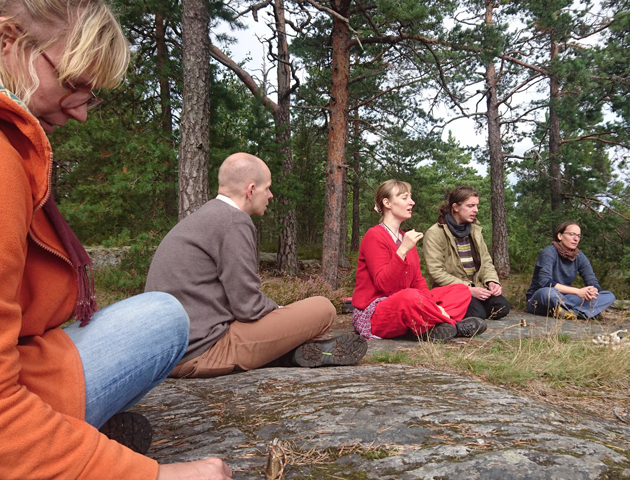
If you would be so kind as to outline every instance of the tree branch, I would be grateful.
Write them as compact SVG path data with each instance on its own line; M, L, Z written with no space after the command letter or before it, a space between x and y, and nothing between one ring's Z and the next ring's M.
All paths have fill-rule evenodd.
M278 105L266 96L261 90L249 73L243 69L234 61L223 53L219 48L214 45L210 45L210 55L216 60L234 72L237 76L254 95L262 100L263 105L267 106L275 113L278 109Z
M563 193L564 198L579 198L583 200L582 204L596 213L601 217L601 215L589 204L592 202L606 209L613 214L619 216L625 220L630 222L630 218L625 216L614 209L600 200L596 198L578 194Z
M625 144L622 142L618 142L602 138L599 136L606 135L610 135L615 132L600 132L598 133L594 133L574 138L566 139L561 142L561 145L574 142L586 140L591 140L600 142L606 144L620 146L624 148L630 149L630 145Z

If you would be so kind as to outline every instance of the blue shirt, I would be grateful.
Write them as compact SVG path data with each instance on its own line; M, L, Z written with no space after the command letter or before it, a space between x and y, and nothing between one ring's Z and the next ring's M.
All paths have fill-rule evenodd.
M538 289L549 287L553 287L557 284L568 286L572 285L578 273L580 274L586 286L595 286L600 292L601 288L594 273L591 265L584 253L580 252L573 262L569 260L561 257L553 245L549 245L541 251L538 257L530 286L525 296L529 300Z

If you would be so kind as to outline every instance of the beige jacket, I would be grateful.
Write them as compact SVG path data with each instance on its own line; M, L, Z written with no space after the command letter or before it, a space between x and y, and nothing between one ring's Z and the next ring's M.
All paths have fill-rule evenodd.
M447 225L436 223L426 231L423 242L423 250L428 272L428 277L433 287L462 283L470 286L485 287L490 282L500 283L486 244L482 235L482 227L472 223L470 235L473 241L477 262L481 265L471 282L464 269L458 254L454 238Z

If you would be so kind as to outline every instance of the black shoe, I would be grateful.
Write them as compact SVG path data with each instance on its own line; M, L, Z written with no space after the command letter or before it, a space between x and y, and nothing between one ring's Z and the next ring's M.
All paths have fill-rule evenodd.
M486 331L487 327L486 321L478 317L468 317L456 323L457 337L467 337L469 338L481 334Z
M432 342L437 343L446 343L456 337L457 333L457 328L449 323L445 322L436 325L421 336L423 340Z
M136 452L145 455L151 446L152 436L152 429L148 419L139 413L131 412L124 412L113 415L99 430L101 433Z
M306 343L300 346L293 352L292 358L293 364L303 367L338 366L351 365L356 363L367 353L367 341L361 336L354 334L345 334L340 336L326 340Z

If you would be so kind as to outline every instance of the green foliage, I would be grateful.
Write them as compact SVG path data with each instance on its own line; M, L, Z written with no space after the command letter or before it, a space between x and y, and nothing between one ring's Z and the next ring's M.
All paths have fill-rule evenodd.
M109 247L129 246L129 249L125 251L118 266L95 270L95 280L97 291L97 300L100 308L115 302L143 292L148 272L153 255L162 237L145 233L133 238L129 238L129 231L123 231L119 237L109 239L103 242L104 246Z
M482 82L485 63L493 61L501 70L497 93L505 94L538 73L496 58L508 51L520 61L534 64L558 77L562 94L553 106L561 119L562 210L551 212L549 196L548 118L522 118L537 126L531 133L518 116L528 110L549 109L548 80L541 81L536 99L509 98L504 105L512 114L502 129L503 153L511 156L514 141L527 135L535 146L521 158L505 157L511 183L505 191L511 271L526 277L531 273L540 249L549 243L553 226L569 217L580 222L585 236L580 247L591 260L601 283L622 297L630 291L630 254L626 239L630 237L630 191L627 174L630 110L627 51L630 46L630 16L626 2L602 2L603 14L612 20L596 41L575 48L577 37L588 34L594 26L588 2L555 1L499 2L494 5L494 24L483 23L484 1L430 2L379 0L367 10L353 10L350 20L358 38L404 35L435 38L434 45L408 40L393 46L366 41L351 48L349 132L347 163L349 198L358 179L360 234L379 221L373 206L374 189L388 177L410 181L416 205L413 217L402 227L425 230L436 221L436 212L447 191L462 183L474 186L481 194L480 219L488 245L491 241L490 178L484 170L489 159L485 148L466 149L451 137L442 141L440 107L452 114L454 102L466 103L470 85ZM101 93L106 102L80 127L72 122L50 136L55 154L54 189L60 208L81 240L89 245L110 242L154 245L177 221L178 115L181 109L182 74L179 3L116 1L135 55L129 77L121 89ZM216 172L224 157L236 151L247 151L265 158L273 172L273 194L286 196L297 210L299 258L319 258L324 221L330 78L330 16L318 13L289 46L303 79L293 98L292 120L293 175L282 176L280 147L271 112L252 96L235 75L212 63L210 118L211 127L210 190L216 192ZM272 202L266 216L256 220L263 251L275 251L284 211L279 202ZM108 280L112 290L138 291L144 266L129 263ZM164 20L167 53L163 63L158 62L155 29L156 13ZM231 17L222 2L210 1L213 26ZM548 57L549 32L559 41L567 40L553 62ZM484 116L478 116L477 133L485 139ZM168 112L175 118L171 129L164 128Z
M397 351L391 352L385 351L371 354L369 357L371 360L379 363L390 364L407 364L411 363L411 359L408 353Z

